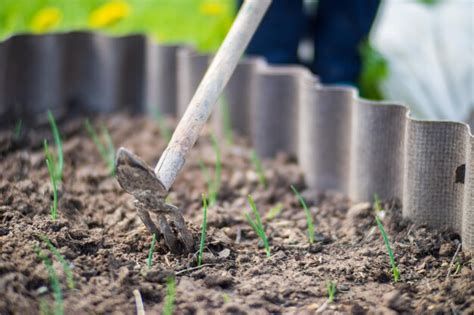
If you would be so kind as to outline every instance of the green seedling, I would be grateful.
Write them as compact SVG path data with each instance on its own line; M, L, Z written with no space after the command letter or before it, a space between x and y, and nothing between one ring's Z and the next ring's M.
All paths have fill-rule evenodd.
M267 183L263 169L261 160L257 154L255 150L252 150L250 156L252 162L258 175L259 183L265 188L267 187Z
M171 139L172 135L172 131L168 127L166 123L165 117L163 116L158 107L154 106L152 108L152 112L155 119L158 125L159 131L168 143Z
M35 249L37 257L41 259L47 270L53 293L54 301L54 315L60 315L64 314L64 307L62 291L60 285L59 279L53 266L51 261L48 256L43 253L40 249L36 247ZM44 309L44 305L42 308Z
M212 178L209 171L204 164L203 161L199 161L199 164L204 177L207 182L208 186L208 205L210 206L214 205L217 201L219 189L220 189L222 164L221 166L221 154L218 143L217 139L214 134L211 134L211 140L212 144L215 154L216 160L214 172L214 177Z
M266 215L265 217L267 221L273 220L276 217L280 214L283 209L283 205L282 203L278 203L273 207L272 207Z
M382 202L378 195L378 194L375 193L374 196L374 206L373 206L376 213L381 213L379 212L383 211Z
M40 237L46 244L50 251L54 256L61 264L63 268L64 274L66 275L67 287L70 289L74 289L75 286L74 281L72 270L69 263L66 260L59 252L58 250L45 235L40 235Z
M52 220L56 220L57 219L58 211L58 182L57 184L58 179L55 175L55 164L54 159L49 149L48 145L47 140L44 140L44 150L46 158L45 159L53 190L53 203L50 208L50 213Z
M328 302L331 303L334 301L335 295L337 290L337 286L335 282L329 281L325 283L327 284L326 285L328 297Z
M291 188L299 200L306 214L307 228L309 243L312 244L314 243L315 236L314 238L315 230L312 215L304 199L298 191L292 184Z
M176 290L176 286L175 279L174 277L170 277L167 279L167 283L166 296L164 301L163 314L164 315L172 315L173 313Z
M254 202L253 198L249 195L248 197L248 201L251 207L253 213L255 217L254 221L247 212L245 215L247 220L252 228L262 240L265 248L267 258L271 255L270 251L269 242L264 230L263 223L262 225L261 217Z
M225 304L232 302L231 301L231 297L228 295L230 294L224 293L223 292L222 297Z
M85 122L85 127L89 135L97 147L100 154L103 159L107 165L110 174L113 175L115 174L115 148L111 137L109 132L106 127L102 123L101 128L102 137L104 140L105 144L100 140L95 130L87 118Z
M201 230L201 234L199 251L198 258L198 266L201 266L202 262L202 257L205 244L207 225L207 207L208 209L207 200L205 194L202 195L203 209L203 220Z
M48 156L53 167L54 172L54 176L57 182L61 182L63 175L64 164L63 151L62 142L58 128L56 122L52 113L48 109L48 118L51 128L53 135L54 140L57 150L57 160L49 150L47 146L45 146L45 153L48 159Z
M22 121L20 118L15 125L14 129L13 130L13 137L16 141L17 140L20 138L22 131Z
M220 99L220 104L221 110L222 120L224 131L224 135L228 145L232 145L233 143L233 134L231 122L230 108L229 103L227 98L224 93Z
M152 239L152 240L149 251L147 260L147 264L148 268L151 268L152 264L152 259L156 242L156 234L153 234Z
M394 282L398 282L400 275L399 270L396 264L393 252L391 248L389 240L382 223L377 214L375 218L378 227L382 235L387 251L389 255L390 263Z

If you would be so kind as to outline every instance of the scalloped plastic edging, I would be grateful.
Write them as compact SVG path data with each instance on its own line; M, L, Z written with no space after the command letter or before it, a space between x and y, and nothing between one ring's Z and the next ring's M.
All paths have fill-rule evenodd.
M359 98L356 89L350 87L321 85L315 76L301 66L270 66L262 58L246 57L241 60L226 89L224 98L229 107L232 128L237 132L250 138L256 150L262 157L269 158L282 151L294 154L298 159L309 188L315 191L335 190L344 193L356 202L372 200L375 192L383 199L399 199L403 206L403 215L416 223L438 228L449 227L462 236L464 250L474 251L474 139L467 124L444 121L421 121L410 118L408 108L402 105L385 102L373 102ZM211 56L198 54L191 47L175 45L159 45L140 35L121 37L110 37L96 33L75 32L62 34L14 36L0 43L0 122L12 121L19 117L33 119L49 107L57 112L66 111L77 106L85 110L108 112L127 109L137 113L156 108L164 115L178 116L183 113L207 67ZM216 130L222 130L221 108L217 105L212 119Z

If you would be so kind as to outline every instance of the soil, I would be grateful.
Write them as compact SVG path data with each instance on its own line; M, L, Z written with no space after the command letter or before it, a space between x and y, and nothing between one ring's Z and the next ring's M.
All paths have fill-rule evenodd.
M353 204L346 198L335 193L320 194L307 199L315 221L316 242L309 247L307 238L305 214L289 187L294 184L301 192L305 190L303 176L294 159L283 154L264 163L268 187L261 187L249 156L250 148L244 139L234 138L234 145L222 144L222 182L217 203L208 210L208 230L203 267L197 268L196 253L177 256L169 253L162 240L156 243L151 269L146 263L152 237L137 216L133 204L133 198L120 188L115 178L109 175L97 149L84 130L82 118L58 122L64 141L65 170L60 192L59 219L53 222L49 215L52 193L42 148L42 138L52 139L47 123L28 128L25 122L21 138L14 139L10 130L2 130L0 138L0 314L35 314L40 312L40 302L53 305L53 296L47 270L35 251L36 245L48 254L60 279L66 314L134 314L136 306L133 291L138 288L147 314L161 313L166 293L166 279L171 276L176 276L175 314L312 314L316 313L383 314L410 313L451 314L474 314L474 275L469 254L462 251L453 259L460 240L458 235L449 231L438 231L416 226L401 218L401 208L394 202L385 202L383 221L391 242L400 271L400 281L393 283L387 251L374 220L374 211L371 203ZM213 169L215 159L208 130L204 131L172 188L169 200L183 209L187 223L194 236L197 248L202 218L201 197L207 186L199 165L200 160ZM94 122L107 124L116 145L127 147L154 166L166 144L155 123L147 118L118 115L97 118ZM264 220L271 247L271 257L267 258L261 243L243 216L250 210L245 197L252 195ZM40 235L46 235L71 265L75 283L75 289L68 289L62 266L47 248ZM334 302L327 303L327 281L338 283ZM274 219L264 218L268 211L279 203L284 207Z

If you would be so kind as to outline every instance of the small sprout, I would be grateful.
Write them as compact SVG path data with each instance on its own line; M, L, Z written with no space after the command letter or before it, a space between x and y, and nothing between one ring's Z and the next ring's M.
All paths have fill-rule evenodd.
M331 281L327 281L329 282L326 282L326 286L328 295L328 302L331 303L334 301L335 295L337 290L336 283Z
M315 232L313 220L311 213L304 200L304 199L298 191L292 184L291 188L299 200L305 212L306 216L307 223L307 227L309 242L311 244L313 244L315 239Z
M233 145L233 134L231 121L230 108L228 100L226 96L222 95L220 102L222 122L224 130L224 135L226 140L229 145Z
M52 220L56 220L57 219L58 203L58 199L57 178L55 175L55 166L54 159L49 150L47 140L44 140L44 148L46 159L45 159L53 190L53 203L50 208L50 213Z
M163 314L164 315L172 315L173 313L176 290L176 286L175 279L174 277L170 277L167 279L167 283L166 296L164 301Z
M374 196L374 209L376 213L379 213L383 211L382 203L380 198L379 198L378 194L375 193Z
M171 141L172 133L169 127L167 126L165 118L161 113L158 107L157 106L153 106L151 110L154 117L158 125L159 130L162 135L167 142Z
M270 257L270 251L269 242L264 230L263 223L262 225L261 217L258 211L254 202L253 198L249 195L248 197L248 201L251 207L253 213L255 217L254 221L247 212L245 215L247 220L252 228L262 240L265 248L267 258L268 257Z
M42 252L37 246L35 250L37 257L41 259L45 266L47 270L53 293L54 301L54 315L60 315L64 314L64 307L62 291L60 286L60 282L55 270L49 257ZM44 304L43 306L42 308L44 308Z
M261 160L258 156L255 150L252 150L251 153L250 157L253 164L258 175L259 183L265 188L267 187L267 183L263 169Z
M458 274L461 270L462 269L462 265L460 260L458 256L455 264L455 270L454 275Z
M55 179L59 182L62 180L64 165L63 151L62 142L58 128L56 122L52 113L48 109L48 118L52 131L55 144L57 148L57 164L53 154L48 151L47 155L49 154L51 158L50 159L53 165Z
M283 209L283 204L281 203L277 203L275 206L270 209L265 218L266 218L267 221L273 220L274 218L280 214Z
M214 174L214 178L211 177L210 172L205 166L203 160L199 161L200 168L208 184L208 205L210 206L214 205L217 201L218 193L220 188L221 176L221 171L222 167L221 162L221 155L217 139L214 134L211 134L211 139L213 147L215 152L216 160Z
M20 118L15 125L14 129L13 130L13 137L15 140L19 140L21 136L22 132L22 121Z
M155 232L152 236L152 240L149 251L147 260L147 264L148 268L151 268L152 264L153 253L154 251L156 240L156 235Z
M387 250L389 255L390 263L393 276L394 282L398 282L400 275L399 270L396 264L393 252L391 248L389 240L382 223L379 217L376 214L375 218L378 227L381 233Z
M64 274L66 275L67 287L70 289L74 289L75 286L74 281L73 274L70 265L66 260L59 252L57 248L53 245L46 235L40 235L40 237L46 244L50 251L56 258L61 264L63 267Z
M202 262L202 257L205 244L207 225L207 207L208 209L207 200L205 194L202 195L203 209L203 218L201 230L201 235L199 251L198 258L198 266L201 266Z
M229 294L228 294L224 292L222 295L222 297L224 301L225 305L226 304L231 302L231 298L230 298Z
M88 133L97 147L101 156L106 163L110 174L113 175L115 174L115 149L109 132L105 126L101 124L101 130L102 136L105 142L105 145L101 142L95 130L87 118L85 122L85 127Z

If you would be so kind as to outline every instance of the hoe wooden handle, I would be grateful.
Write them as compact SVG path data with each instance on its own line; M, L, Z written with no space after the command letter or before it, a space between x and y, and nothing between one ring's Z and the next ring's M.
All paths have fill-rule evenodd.
M245 0L234 22L225 39L214 58L179 123L166 149L162 155L155 169L155 173L167 191L171 187L178 173L184 164L186 154L193 146L196 141L203 126L206 122L212 111L214 105L225 87L236 67L239 60L262 19L272 0Z

